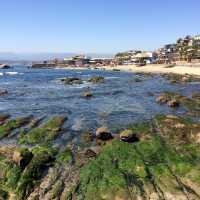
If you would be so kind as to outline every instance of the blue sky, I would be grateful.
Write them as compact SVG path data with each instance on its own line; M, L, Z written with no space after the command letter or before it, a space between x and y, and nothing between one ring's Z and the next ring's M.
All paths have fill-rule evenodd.
M200 4L200 0L150 0L142 0L144 1L134 0L1 0L0 5L0 27L1 31L0 36L0 52L4 51L21 52L80 52L103 53L114 53L120 51L132 49L143 49L152 50L167 43L174 42L178 37L182 37L188 34L195 35L200 33L200 28L199 24L200 18L200 11L199 13Z

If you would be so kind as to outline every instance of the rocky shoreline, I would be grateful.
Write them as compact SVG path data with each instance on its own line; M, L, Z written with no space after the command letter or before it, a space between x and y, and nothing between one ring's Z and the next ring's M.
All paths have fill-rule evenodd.
M200 124L198 120L200 115L200 94L198 91L187 96L180 93L169 91L163 91L163 93L157 95L151 94L156 102L162 106L168 105L174 109L180 106L184 108L185 112L184 116L168 115L157 114L152 120L131 124L124 129L117 132L113 132L107 127L99 127L93 132L89 131L82 134L81 141L79 145L72 143L62 148L55 143L57 137L63 134L67 131L64 125L68 120L68 116L55 116L50 119L46 120L32 116L22 117L13 119L9 114L0 115L0 141L14 139L17 143L10 145L5 144L0 146L0 199L19 200L48 200L52 199L59 200L100 200L104 199L109 200L113 199L118 200L147 199L156 200L162 199L167 200L196 200L200 199L200 170L199 166L200 158ZM163 75L171 84L189 84L193 82L199 82L199 78L194 76L184 75L178 76L173 74ZM64 85L81 84L83 80L70 77L66 77L61 80ZM94 84L99 84L105 81L103 77L94 77L88 80ZM91 91L86 91L82 97L92 97ZM146 73L138 75L145 77L151 77L153 74ZM138 84L143 80L141 79L135 80Z

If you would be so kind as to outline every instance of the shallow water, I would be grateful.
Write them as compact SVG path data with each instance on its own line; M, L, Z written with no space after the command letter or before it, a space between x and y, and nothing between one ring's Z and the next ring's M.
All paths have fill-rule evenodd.
M180 114L183 112L183 108L176 109L172 109L162 105L158 105L155 101L155 96L148 95L148 92L152 92L156 95L164 91L180 91L187 94L193 91L198 91L200 84L180 85L173 85L159 76L149 77L141 77L132 73L100 71L96 71L84 70L86 71L74 70L46 69L29 69L25 66L16 66L12 69L4 70L0 70L0 80L1 88L8 90L9 94L5 96L0 96L0 113L10 113L13 117L20 116L34 115L39 117L44 116L48 118L53 115L66 115L69 119L65 126L74 133L85 130L94 129L99 126L106 125L113 129L122 128L131 123L151 119L156 113L173 113ZM74 85L72 86L61 84L58 79L64 77L78 77L86 80L95 75L104 76L106 80L104 84L93 84L85 82L83 85ZM85 99L81 97L82 92L86 90L89 86L95 98ZM141 82L136 82L133 80L137 77L144 80Z

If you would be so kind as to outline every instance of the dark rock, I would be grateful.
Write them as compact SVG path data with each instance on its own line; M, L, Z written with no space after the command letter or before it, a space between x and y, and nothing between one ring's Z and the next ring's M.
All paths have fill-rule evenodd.
M0 69L9 69L11 67L9 65L5 64L0 64Z
M139 78L135 78L134 81L137 82L141 82L143 81Z
M82 137L83 141L86 143L90 143L94 141L94 137L95 138L93 133L89 132L85 133L84 133Z
M8 93L8 91L4 89L0 89L0 96L7 95Z
M87 149L84 154L86 154L84 155L88 158L93 158L97 156L97 154L91 149Z
M76 84L82 84L83 83L81 79L79 78L73 78L67 77L60 80L65 84L71 85Z
M132 143L140 141L139 140L139 138L135 135L137 134L134 134L132 130L125 130L120 133L120 138L122 141Z
M92 92L88 90L88 91L83 92L82 97L89 98L93 97L93 96Z
M160 95L160 96L156 98L156 102L163 104L163 103L167 103L169 99L168 98L166 95Z
M180 104L177 100L173 99L175 100L171 100L167 102L167 105L170 107L178 107Z
M26 148L20 148L22 149L18 149L14 151L13 156L13 161L19 166L23 168L25 168L25 166L29 163L33 156L33 154Z
M91 78L87 81L90 82L91 82L95 84L98 83L103 83L105 81L104 77L99 76L95 76Z
M8 114L1 114L0 117L0 122L3 122L9 118L11 116Z
M96 137L101 140L109 140L113 138L112 134L111 133L108 129L107 127L101 127L97 129L96 133Z

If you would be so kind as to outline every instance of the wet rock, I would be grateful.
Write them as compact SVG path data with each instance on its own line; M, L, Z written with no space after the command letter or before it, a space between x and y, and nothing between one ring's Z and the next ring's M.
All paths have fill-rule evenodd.
M71 85L76 84L81 84L84 82L79 78L73 78L67 77L60 80L65 84Z
M121 132L120 135L120 139L125 142L133 143L134 142L138 142L139 140L139 138L135 135L137 134L134 134L132 130L125 130Z
M103 83L105 81L104 77L100 76L95 76L91 78L87 81L90 82L91 82L95 84L98 83Z
M7 69L11 68L9 65L5 64L0 64L0 69Z
M15 163L19 166L23 168L25 168L25 166L29 163L33 156L33 154L26 148L20 148L16 150L15 150L13 154L13 158L12 158Z
M174 99L175 100L171 100L167 102L167 105L170 107L178 107L180 105L179 101L178 101Z
M82 97L89 98L93 97L93 96L92 92L88 90L89 91L86 91L82 93Z
M159 103L163 104L168 102L169 99L168 98L166 95L160 95L160 96L156 98L156 102Z
M0 89L0 96L7 95L8 93L9 92L5 89Z
M86 154L84 155L88 158L93 158L97 156L96 152L95 152L91 149L87 149L84 154Z
M83 134L82 138L85 144L86 143L90 143L94 141L94 134L90 132L87 132Z
M186 76L183 76L181 79L182 82L189 82L190 80L190 78Z
M113 138L113 137L111 133L107 127L101 127L97 129L96 133L96 137L101 140L109 140Z
M1 114L0 117L0 123L3 122L9 118L11 116L8 114Z
M139 78L135 78L134 81L137 82L141 82L143 81Z

